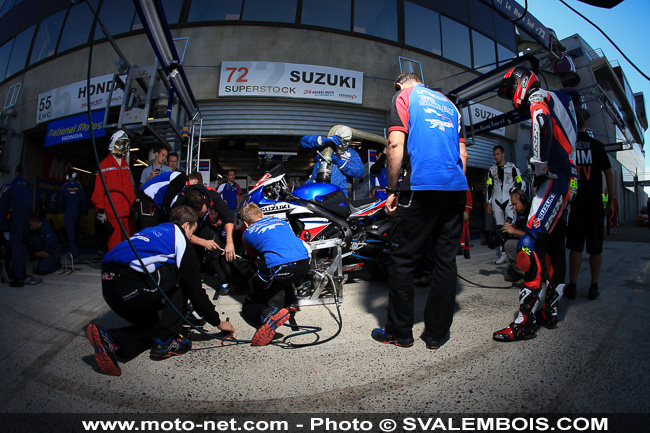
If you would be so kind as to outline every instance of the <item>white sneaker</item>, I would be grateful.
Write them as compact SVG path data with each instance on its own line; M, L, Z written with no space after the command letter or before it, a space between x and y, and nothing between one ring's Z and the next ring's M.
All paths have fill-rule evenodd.
M503 264L507 262L507 257L505 253L503 253L495 262L495 264Z

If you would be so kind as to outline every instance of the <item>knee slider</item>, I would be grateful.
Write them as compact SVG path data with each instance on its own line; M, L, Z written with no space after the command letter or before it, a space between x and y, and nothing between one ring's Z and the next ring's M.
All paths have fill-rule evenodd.
M535 241L526 233L518 242L517 265L520 271L524 273L528 272L531 267L531 257L534 253L534 245Z

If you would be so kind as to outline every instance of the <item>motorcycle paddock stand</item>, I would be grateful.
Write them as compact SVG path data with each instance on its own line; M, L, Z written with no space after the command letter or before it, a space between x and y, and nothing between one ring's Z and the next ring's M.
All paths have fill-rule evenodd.
M343 294L343 286L347 280L347 275L343 275L342 252L342 239L327 239L325 240L311 242L309 245L312 252L310 278L304 281L298 289L298 302L299 306L334 304L342 302ZM318 251L326 249L330 249L331 261L327 260L325 266L320 265Z

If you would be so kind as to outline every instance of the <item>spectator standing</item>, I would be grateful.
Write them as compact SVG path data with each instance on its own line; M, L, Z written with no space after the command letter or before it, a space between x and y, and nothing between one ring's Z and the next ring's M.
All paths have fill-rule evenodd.
M614 214L615 188L615 183L610 161L602 143L589 135L585 128L585 117L582 111L578 111L578 136L576 146L576 160L578 171L578 192L574 201L571 205L571 211L569 215L567 247L570 251L569 258L569 269L570 281L565 290L566 297L574 300L576 296L578 276L581 265L583 248L586 243L586 251L590 257L589 261L591 273L591 281L589 289L588 298L593 300L599 296L598 282L603 260L602 253L603 249L605 213L609 219ZM604 174L609 194L605 212L603 209L602 190L603 191L601 171Z
M8 283L12 287L21 287L25 284L33 284L33 279L27 279L26 271L27 259L27 246L29 234L29 221L33 212L34 201L31 186L24 176L22 165L18 165L15 172L16 176L12 182L4 186L0 198L0 225L10 246L13 263L14 278Z
M123 235L118 222L118 217L128 234L131 235L130 212L135 200L135 193L128 163L124 157L129 148L129 139L125 132L120 130L114 133L111 137L108 149L110 154L100 162L100 169L105 181L117 214L114 213L109 201L109 197L104 190L101 180L97 177L95 181L94 191L91 197L91 201L97 212L97 219L104 224L109 223L113 230L108 236L108 251L112 250L118 243L126 239Z
M237 210L241 201L242 195L241 189L235 181L236 174L234 170L228 170L227 173L226 182L222 183L217 189L217 191L221 196L223 200L231 210L233 220L235 224L237 224L238 218Z
M424 313L425 328L421 336L427 348L437 350L444 342L452 324L457 282L456 254L460 240L463 214L468 186L464 172L467 160L464 139L460 139L461 115L456 106L441 93L425 87L417 74L407 73L398 76L395 86L397 93L393 98L389 123L389 137L387 149L388 197L385 205L394 218L389 268L389 297L388 314L385 327L374 329L370 335L377 341L403 347L413 346L414 302L413 271L424 253L428 240L432 241L433 266L430 290ZM398 195L396 190L399 177L404 173Z
M34 272L39 275L46 275L56 271L61 268L60 262L62 255L62 248L56 234L50 225L43 219L39 218L38 212L32 215L29 223L29 227L32 233L32 248L33 254L38 260L38 264Z
M510 189L514 187L518 189L522 189L523 181L519 170L515 164L506 161L504 148L500 144L493 147L493 154L496 164L491 167L488 172L487 187L488 198L487 205L487 212L494 217L497 237L502 233L502 227L508 220L511 224L516 218L516 213L510 205ZM497 255L496 264L501 264L506 262L507 258L500 245L496 247Z
M75 260L78 258L80 253L78 248L81 213L87 209L86 198L85 192L83 187L80 183L76 181L77 176L77 172L73 172L65 177L67 181L63 186L58 196L58 206L64 210L64 221L66 232L70 245L70 252Z
M155 148L154 155L154 159L150 165L143 170L141 175L140 182L140 186L157 175L164 172L173 171L170 167L164 164L167 158L168 152L164 146L161 145Z
M178 167L179 160L179 156L176 152L172 152L168 154L167 159L167 163L171 170L172 171L180 171Z

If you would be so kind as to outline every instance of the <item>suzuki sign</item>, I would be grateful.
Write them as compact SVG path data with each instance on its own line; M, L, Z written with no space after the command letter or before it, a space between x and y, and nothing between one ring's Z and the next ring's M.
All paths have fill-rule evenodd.
M242 97L274 97L308 99L312 99L362 104L363 90L363 72L354 71L322 66L267 62L222 62L218 97L225 97L237 96Z

